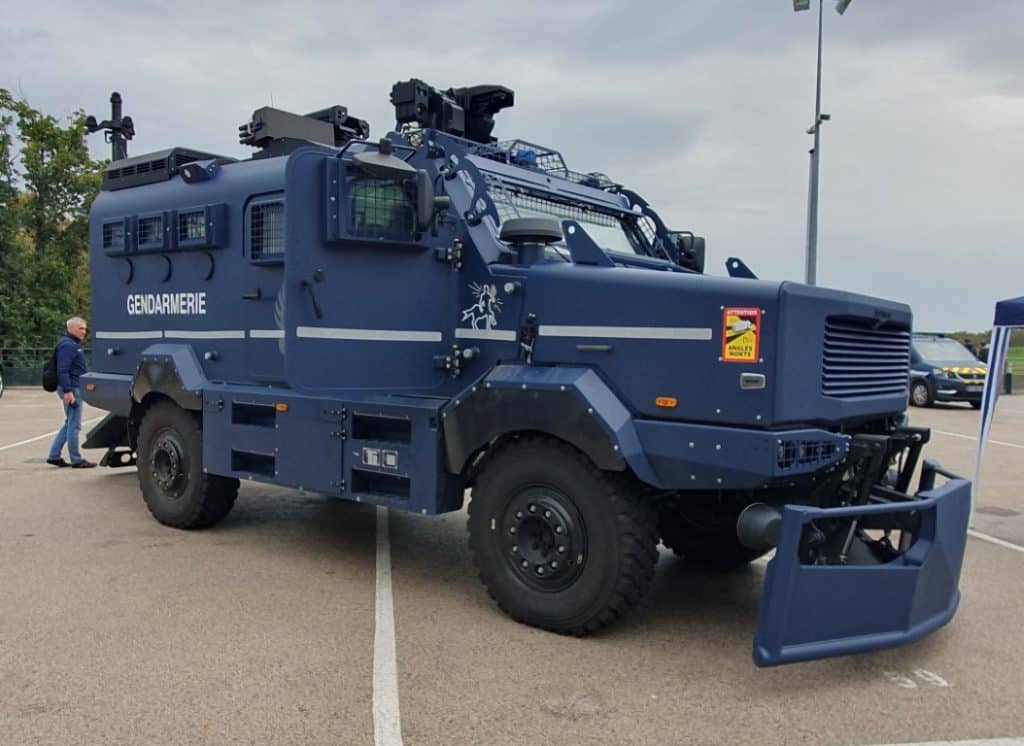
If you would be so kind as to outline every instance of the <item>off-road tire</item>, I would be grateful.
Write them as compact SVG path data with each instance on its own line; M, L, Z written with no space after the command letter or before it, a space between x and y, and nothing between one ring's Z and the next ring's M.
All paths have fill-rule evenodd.
M137 463L140 486L147 506L154 517L163 524L182 529L201 528L215 524L227 515L236 500L239 480L204 473L202 459L202 428L198 417L169 401L160 401L144 412L139 430ZM160 479L167 483L169 470L177 474L172 485L162 485ZM177 465L173 470L167 466L169 459Z
M658 557L656 517L650 505L640 498L634 481L627 476L600 471L580 452L564 442L545 436L525 436L506 441L485 459L473 489L468 522L471 549L480 578L500 608L517 621L554 632L580 636L597 631L623 617L645 596L650 586ZM518 535L524 542L522 550L510 545L510 528L522 527ZM546 560L540 562L547 535L554 543ZM555 514L550 525L541 517L548 509ZM523 570L526 554L538 562ZM532 575L540 567L546 571L544 577ZM537 543L527 545L530 536L539 537ZM520 523L516 516L521 512L526 515ZM548 569L557 561L558 570ZM529 512L539 506L536 516Z
M927 384L923 381L918 380L911 385L910 392L910 403L916 406L923 407L928 407L932 406L934 402L934 398Z
M725 572L743 567L766 553L749 549L740 543L736 530L736 523L739 513L735 506L722 505L721 512L695 511L693 507L674 503L666 503L659 506L659 528L662 544L693 565L710 570Z

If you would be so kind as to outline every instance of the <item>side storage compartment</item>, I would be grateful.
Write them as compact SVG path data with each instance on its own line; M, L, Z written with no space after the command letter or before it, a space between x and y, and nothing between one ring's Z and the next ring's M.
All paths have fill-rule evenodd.
M242 479L291 486L307 490L338 495L343 490L342 469L342 446L344 409L343 404L295 395L287 391L258 391L239 387L205 390L203 405L204 437L204 463L209 472Z
M446 400L409 397L358 400L326 399L297 395L290 391L247 387L218 387L205 389L203 402L204 464L209 473L293 487L429 515L459 509L462 503L461 480L444 469L440 410Z
M346 491L353 499L426 514L432 514L458 509L463 504L459 481L446 473L443 462L442 435L440 425L442 400L405 398L395 398L397 403L351 402L347 430L345 464L346 478Z

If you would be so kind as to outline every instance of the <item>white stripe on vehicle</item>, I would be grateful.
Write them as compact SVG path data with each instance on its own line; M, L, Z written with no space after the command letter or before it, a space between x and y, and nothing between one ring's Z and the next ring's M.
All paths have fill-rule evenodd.
M92 334L95 339L159 339L163 337L163 331L159 330L147 330L143 331L97 331Z
M514 330L508 330L490 329L486 330L463 328L457 328L455 331L455 337L461 339L470 339L494 341L515 341L518 333Z
M426 331L342 328L312 327L298 326L296 332L297 336L301 338L362 341L419 342L442 342L442 335L441 331Z
M180 339L245 339L245 330L165 330L163 335L167 338Z
M284 331L280 329L250 329L249 334L250 338L257 339L280 339L284 338Z
M538 331L539 336L631 339L708 341L712 339L712 329L708 327L650 327L628 326L586 326L564 325L540 325Z

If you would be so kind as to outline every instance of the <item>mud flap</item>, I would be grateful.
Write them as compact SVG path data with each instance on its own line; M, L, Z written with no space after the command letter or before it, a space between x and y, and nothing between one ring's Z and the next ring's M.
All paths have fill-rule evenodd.
M107 448L106 452L99 462L100 466L117 467L127 467L136 465L136 456L130 442L127 418L110 412L98 424L91 429L85 441L82 445L84 449Z
M776 554L767 567L753 651L754 664L762 667L848 654L911 643L950 621L960 600L958 584L966 542L972 484L926 461L923 467L919 492L907 501L828 509L790 504L784 507ZM873 565L801 565L799 549L806 524L817 519L852 519L913 511L919 515L918 528L907 551L888 563ZM941 474L950 480L935 488L935 474Z
M98 424L91 429L82 445L83 449L110 448L128 446L129 440L127 427L128 423L127 418L109 412Z

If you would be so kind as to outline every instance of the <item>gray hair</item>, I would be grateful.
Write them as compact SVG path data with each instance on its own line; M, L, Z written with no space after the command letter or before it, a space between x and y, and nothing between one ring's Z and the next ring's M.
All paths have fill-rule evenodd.
M66 320L66 326L69 330L74 324L86 324L86 322L82 317L74 316Z

